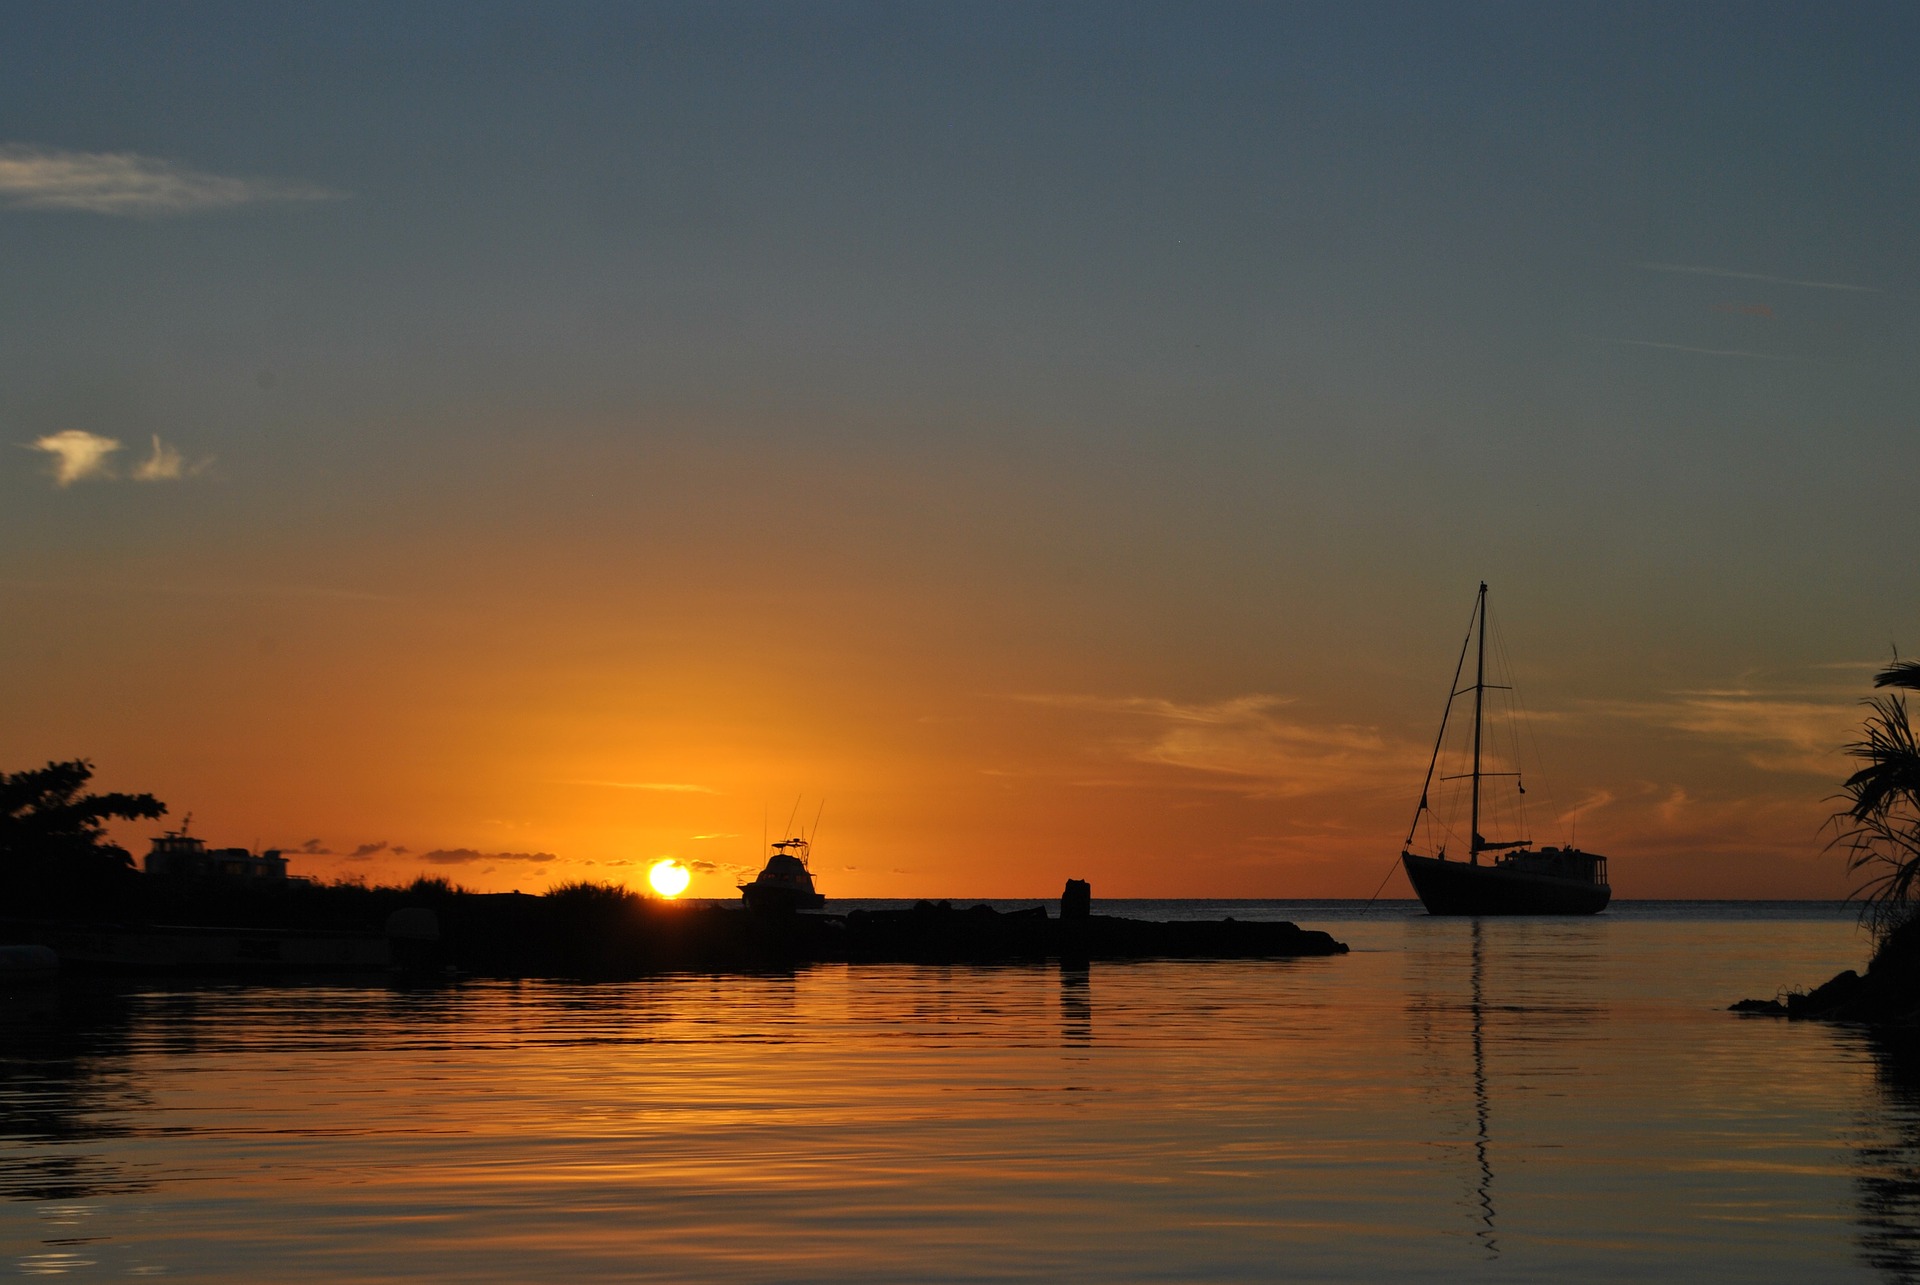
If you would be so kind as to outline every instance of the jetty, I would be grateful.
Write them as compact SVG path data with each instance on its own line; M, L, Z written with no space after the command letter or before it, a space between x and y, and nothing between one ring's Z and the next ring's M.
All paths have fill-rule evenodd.
M1093 914L1088 885L1074 879L1057 907L1042 903L1015 910L928 900L898 909L854 909L840 915L642 898L612 885L573 885L542 895L473 893L430 882L409 888L225 887L186 906L176 897L125 900L111 923L60 916L0 920L0 946L38 947L58 958L60 973L283 975L302 972L403 974L413 976L618 978L668 971L757 971L829 963L976 963L1059 960L1077 962L1156 959L1263 959L1346 954L1347 946L1327 934L1279 921L1157 921ZM29 957L44 971L44 952Z

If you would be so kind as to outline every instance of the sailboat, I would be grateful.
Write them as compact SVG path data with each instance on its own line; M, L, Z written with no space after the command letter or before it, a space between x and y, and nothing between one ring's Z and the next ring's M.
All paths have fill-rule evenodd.
M1481 834L1483 787L1487 777L1519 777L1519 771L1486 771L1483 766L1483 732L1485 693L1506 687L1486 682L1486 584L1481 582L1420 798L1401 856L1408 879L1428 912L1435 915L1573 915L1598 913L1608 905L1611 893L1605 857L1568 847L1544 846L1536 850L1529 839L1489 840ZM1428 800L1455 703L1470 691L1473 695L1471 767L1459 776L1469 782L1469 824L1466 860L1448 859L1443 843L1430 855L1415 854L1413 847L1423 819L1435 819ZM1467 651L1478 640L1475 681L1464 688L1460 683Z

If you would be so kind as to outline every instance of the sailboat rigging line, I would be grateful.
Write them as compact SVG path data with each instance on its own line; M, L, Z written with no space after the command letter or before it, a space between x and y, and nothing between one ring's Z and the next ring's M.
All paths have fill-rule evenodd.
M1517 693L1510 684L1507 699L1507 718L1503 728L1512 762L1517 768L1521 761L1518 711L1520 707ZM1523 775L1516 770L1515 775L1518 787L1513 800L1520 833L1529 835L1533 832L1528 820L1528 814ZM1492 637L1497 656L1497 663L1511 684L1513 677L1513 669L1502 631L1496 625Z
M1391 879L1394 872L1400 864L1397 860L1394 865L1390 867L1387 873L1368 900L1362 911L1363 915L1370 911L1372 906Z
M1453 702L1461 693L1455 689L1446 704L1427 772L1403 849L1409 847L1418 828L1422 813L1428 811L1428 789L1432 782L1434 770L1443 744L1448 720ZM1459 678L1464 666L1464 659L1473 636L1473 618L1471 614L1468 629L1464 638L1454 677L1449 689L1457 687ZM1476 600L1475 613L1479 611L1479 601ZM1483 582L1482 595L1485 587Z
M1482 715L1485 742L1482 755L1507 758L1512 771L1478 770L1476 778L1512 777L1519 788L1510 796L1504 791L1477 793L1483 823L1474 827L1477 835L1488 829L1526 834L1530 831L1517 723L1518 699L1513 680L1513 668L1500 623L1492 619L1490 602L1482 606L1481 623L1484 645L1492 649L1491 667L1482 662L1481 689L1506 693L1504 698L1487 698ZM1480 844L1482 851L1513 844L1484 842ZM1508 679L1504 684L1484 681L1489 675Z
M1517 767L1522 761L1518 722L1519 700L1514 687L1509 684L1505 715L1495 730L1497 735L1503 739L1503 750L1511 754L1511 761ZM1511 798L1502 797L1501 804L1510 803L1514 809L1514 823L1522 834L1531 834L1523 775L1516 770L1515 775L1519 788ZM1495 665L1512 683L1513 669L1503 632L1498 622L1489 621L1490 640L1496 655ZM1507 824L1503 818L1499 824Z
M1531 750L1530 759L1537 767L1536 778L1544 782L1548 811L1557 818L1561 808L1553 786L1554 775L1541 748L1536 727L1529 711L1515 690L1513 697L1516 755L1522 734ZM1506 650L1503 633L1495 632L1495 644L1500 650L1505 662ZM1575 846L1569 837L1568 848ZM1507 673L1513 674L1509 661Z

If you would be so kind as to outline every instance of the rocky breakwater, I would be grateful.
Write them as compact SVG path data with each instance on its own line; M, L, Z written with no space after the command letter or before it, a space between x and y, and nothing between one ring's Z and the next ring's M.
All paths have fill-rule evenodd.
M431 882L390 889L299 885L278 889L171 888L156 880L110 918L69 915L28 921L0 919L0 980L69 971L214 973L241 977L366 970L433 976L618 978L681 970L727 972L788 969L817 963L1276 958L1343 954L1348 948L1325 933L1282 922L1221 920L1164 922L1092 914L1089 886L1071 880L1057 910L1043 904L1012 910L924 901L909 907L835 914L645 899L613 885L567 885L540 896L475 893Z
M1337 955L1349 949L1325 932L1302 929L1290 922L1225 919L1201 921L1151 921L1091 914L1089 886L1083 881L1070 880L1055 918L1044 905L1004 913L984 904L959 909L948 902L923 901L908 909L876 911L856 910L844 916L842 958L854 961L941 962L1054 957L1087 960L1120 960L1158 958L1207 958L1238 959Z
M441 907L446 963L467 974L614 977L673 970L726 971L788 968L817 963L953 963L1037 960L1244 959L1339 955L1348 948L1327 934L1283 922L1223 920L1163 922L1092 914L1087 884L1071 880L1057 912L1045 904L1012 910L931 900L899 909L855 909L843 915L641 901L603 894L552 897L470 896Z
M1920 918L1910 918L1883 936L1864 975L1850 968L1808 992L1791 992L1774 999L1747 999L1731 1005L1731 1011L1748 1014L1881 1025L1920 1026Z

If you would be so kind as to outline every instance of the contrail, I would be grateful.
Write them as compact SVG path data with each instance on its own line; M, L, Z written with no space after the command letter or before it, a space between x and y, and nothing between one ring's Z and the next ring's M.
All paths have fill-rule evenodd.
M1777 362L1787 362L1794 359L1788 357L1742 350L1715 349L1649 341L1625 339L1617 339L1608 341L1620 345L1640 346L1658 349L1710 355L1735 357Z
M1728 270L1704 266L1648 262L1642 262L1636 265L1649 270L1683 274L1702 275L1743 280L1748 280L1810 288L1867 293L1885 293L1881 288L1851 284L1786 278L1764 274Z

